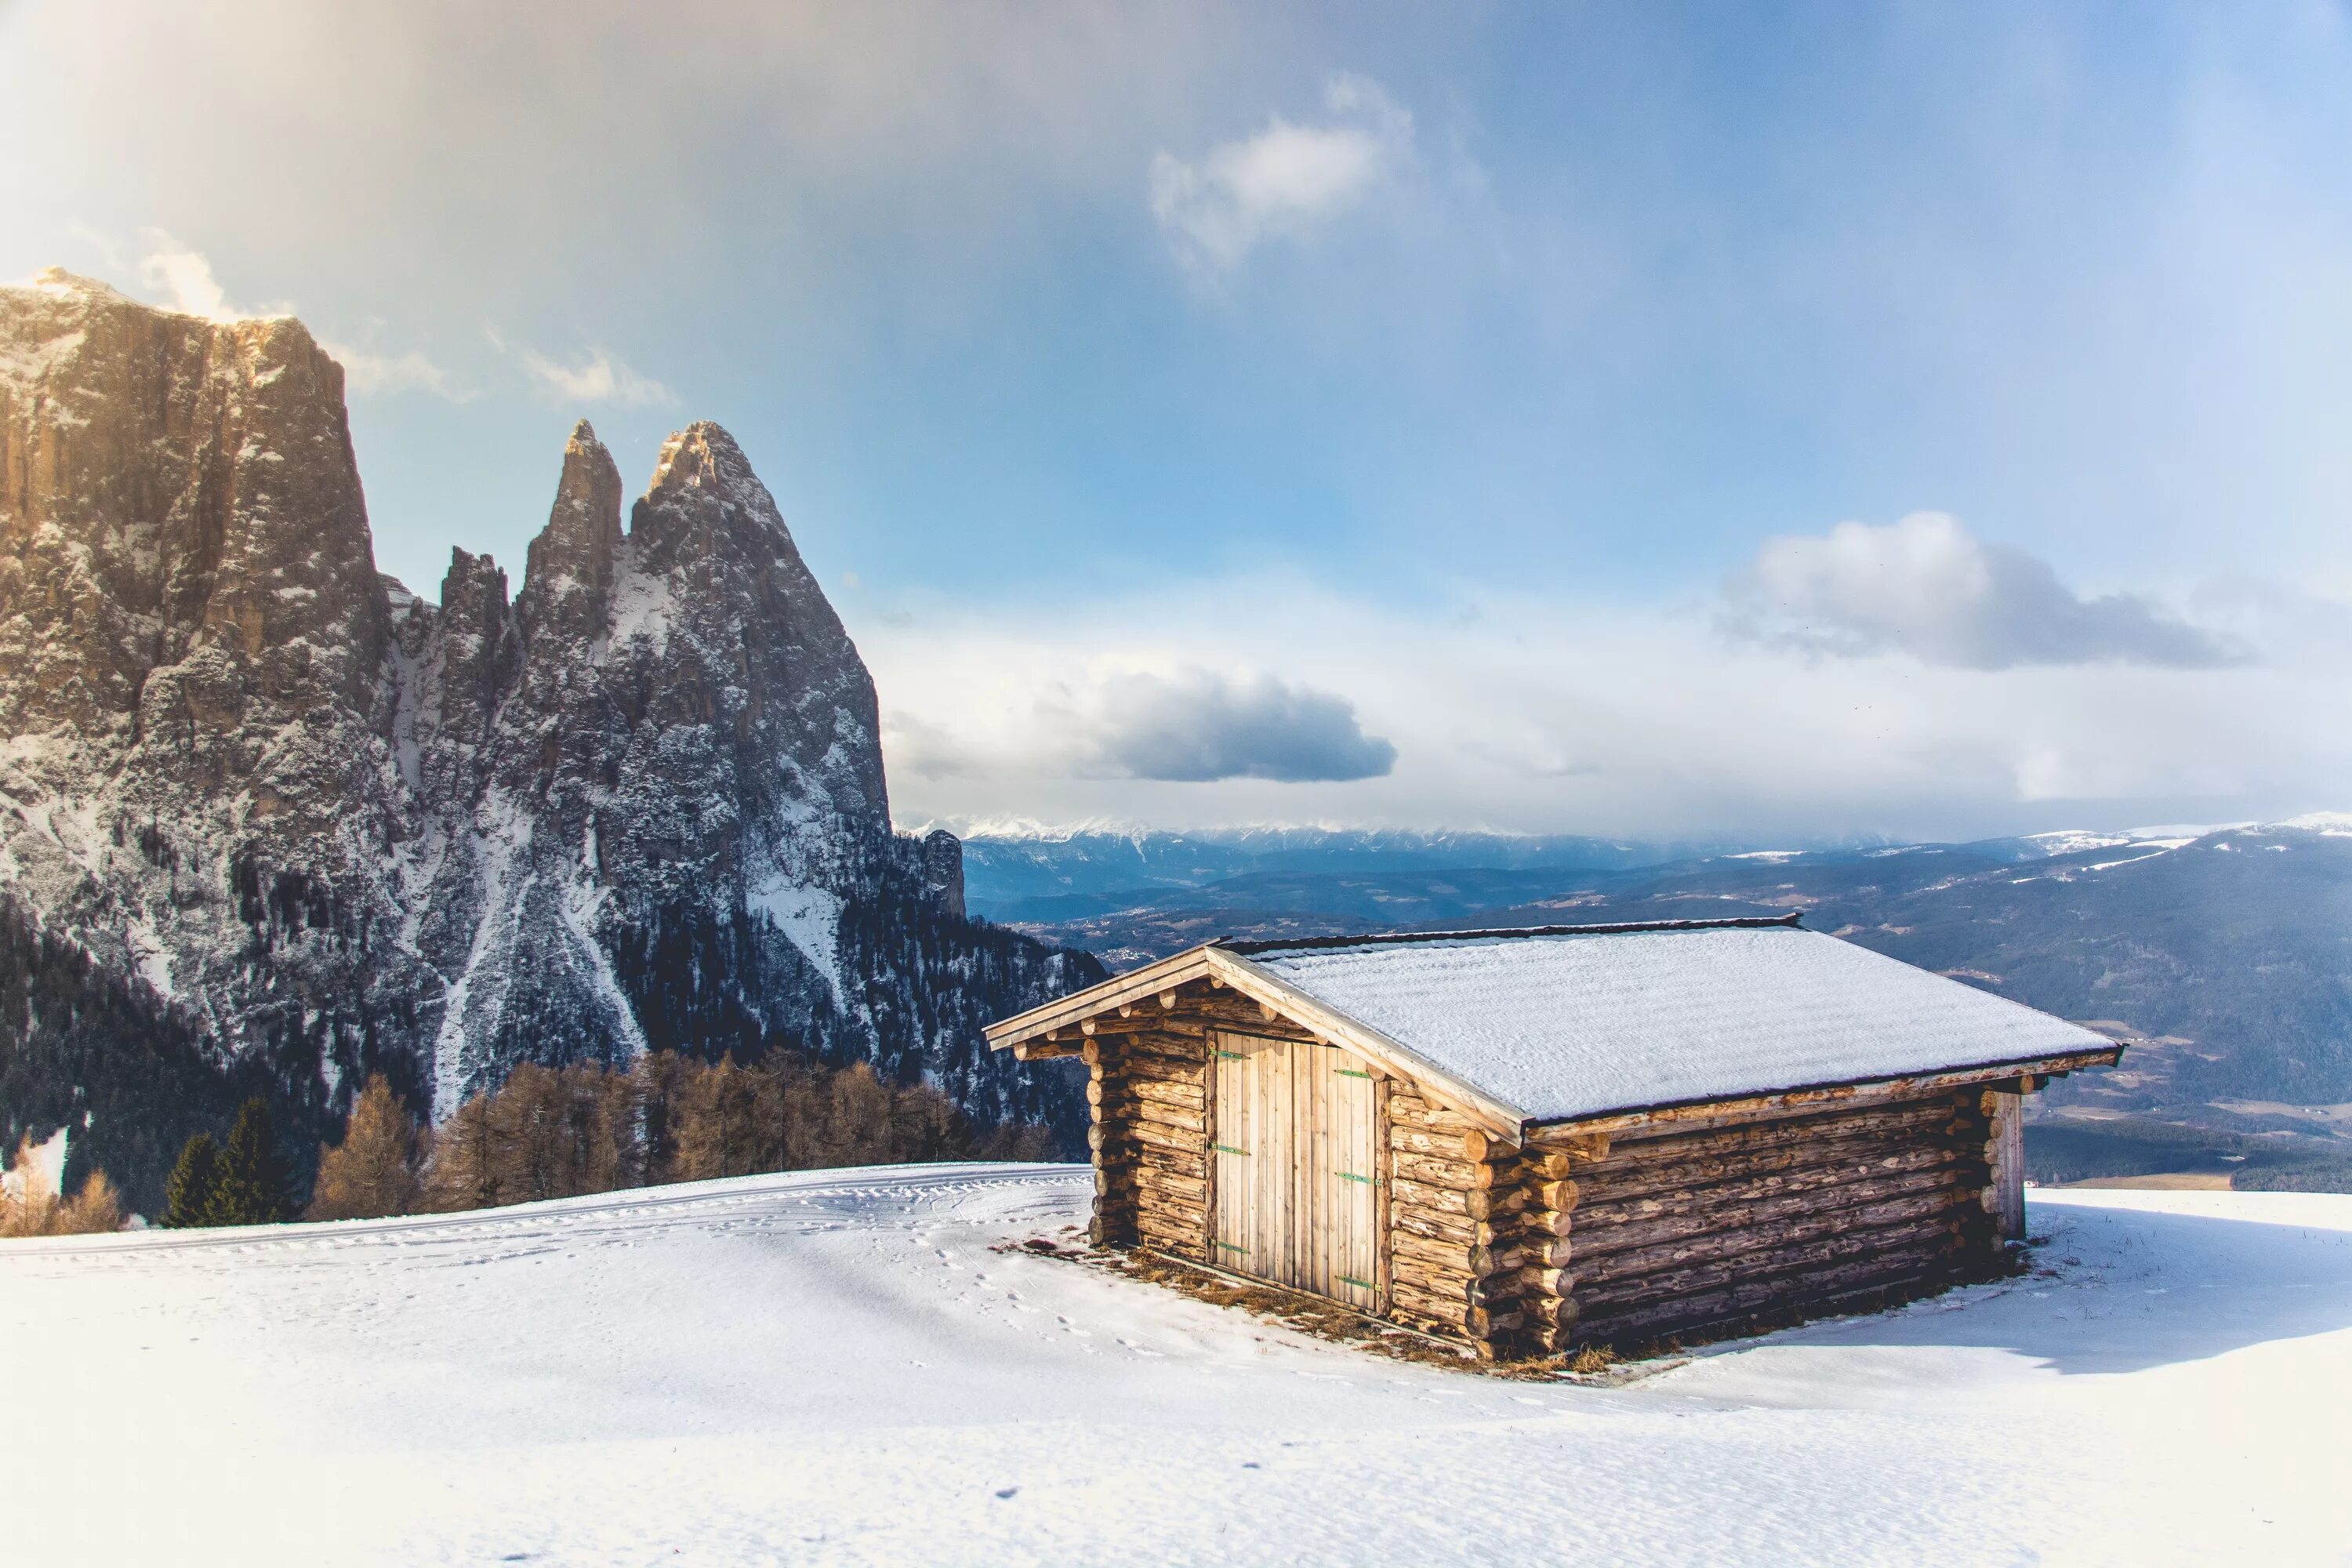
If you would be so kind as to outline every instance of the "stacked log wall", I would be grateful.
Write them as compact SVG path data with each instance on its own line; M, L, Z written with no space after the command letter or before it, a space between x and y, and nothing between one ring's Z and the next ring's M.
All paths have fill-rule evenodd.
M1497 1144L1475 1121L1433 1102L1407 1079L1390 1079L1387 1102L1391 1163L1388 1217L1391 1262L1390 1315L1427 1331L1460 1336L1486 1350L1513 1343L1557 1316L1546 1294L1557 1294L1566 1254L1567 1216L1577 1202L1567 1157L1555 1152L1521 1152Z
M1089 1134L1096 1171L1095 1240L1099 1245L1147 1247L1198 1261L1208 1261L1210 1171L1208 1139L1208 1061L1206 1035L1175 1026L1159 1026L1089 1039L1083 1051L1089 1067L1088 1100L1095 1114Z
M1908 1100L1772 1119L1619 1134L1602 1157L1580 1168L1566 1318L1572 1327L1556 1342L1630 1347L1698 1331L1727 1331L1760 1319L1786 1319L1861 1298L1921 1292L1992 1271L2000 1258L1993 1096L1976 1089Z
M1847 1108L1655 1126L1595 1138L1556 1130L1510 1146L1405 1079L1384 1077L1382 1310L1393 1320L1499 1354L1545 1353L1587 1344L1630 1348L1695 1331L1721 1332L1879 1293L1918 1292L1991 1271L2000 1257L2004 1221L2013 1228L2018 1083ZM1096 1183L1095 1240L1214 1264L1211 1063L1217 1031L1311 1042L1318 1037L1234 994L1197 981L1097 1021L1082 1049L1088 1065Z

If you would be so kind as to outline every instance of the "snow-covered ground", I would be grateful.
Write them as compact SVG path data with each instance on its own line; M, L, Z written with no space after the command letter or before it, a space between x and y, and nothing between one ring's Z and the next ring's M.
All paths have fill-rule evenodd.
M991 1250L1079 1217L1087 1177L1066 1167L958 1166L791 1173L444 1218L0 1244L9 1458L0 1465L0 1534L15 1562L709 1563L1525 1563L2332 1562L2352 1552L2352 1197L2167 1191L2036 1194L2046 1276L1747 1342L1618 1388L1528 1384L1375 1358L1073 1263Z

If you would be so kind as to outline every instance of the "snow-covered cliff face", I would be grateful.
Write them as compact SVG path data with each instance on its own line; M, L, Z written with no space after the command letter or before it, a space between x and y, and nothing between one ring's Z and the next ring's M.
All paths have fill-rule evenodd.
M892 833L870 676L740 448L712 424L673 436L624 531L619 472L584 421L566 446L553 508L515 596L494 562L457 550L435 605L377 574L335 364L291 318L216 324L138 306L100 285L52 272L27 289L0 289L0 891L110 972L151 985L223 1072L269 1084L300 1121L331 1118L366 1072L381 1068L444 1114L520 1060L624 1059L649 1047L753 1055L782 1045L933 1076L981 1117L1072 1114L1062 1092L1013 1077L977 1038L986 1018L1098 977L1094 962L963 921L956 847ZM68 1085L17 1064L0 1087L63 1117ZM37 1002L0 1030L36 1055ZM5 1103L9 1124L37 1122L32 1106Z

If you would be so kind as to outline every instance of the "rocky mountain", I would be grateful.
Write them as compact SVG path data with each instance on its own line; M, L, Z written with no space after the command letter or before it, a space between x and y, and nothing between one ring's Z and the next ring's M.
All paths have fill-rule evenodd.
M957 841L893 832L870 676L739 447L713 424L673 436L626 521L618 469L584 421L568 442L548 524L531 544L519 593L493 560L457 550L434 604L378 574L336 364L291 317L218 323L142 307L101 286L56 271L0 295L0 887L16 984L0 974L0 1115L6 1131L86 1122L79 1147L143 1197L161 1176L152 1154L219 1095L259 1084L306 1134L332 1122L372 1070L442 1114L520 1061L624 1060L649 1047L754 1056L786 1047L935 1079L978 1119L1076 1120L1069 1085L1013 1073L980 1043L982 1022L1100 976L1096 961L964 919ZM93 1047L88 997L123 1022Z

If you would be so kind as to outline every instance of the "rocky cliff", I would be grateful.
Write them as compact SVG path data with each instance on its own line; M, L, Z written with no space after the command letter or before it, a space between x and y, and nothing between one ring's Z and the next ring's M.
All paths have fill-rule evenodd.
M1067 1087L1014 1077L983 1049L982 1022L1099 976L1094 961L965 921L953 838L906 839L891 829L871 678L766 492L726 431L700 423L672 437L624 527L620 474L585 422L574 433L518 593L492 560L457 550L435 605L377 574L336 365L292 318L215 323L143 308L99 285L52 271L27 289L0 289L0 884L26 963L0 997L0 1131L87 1121L82 1149L144 1194L156 1150L231 1089L264 1086L306 1131L330 1123L375 1069L442 1114L521 1060L625 1059L648 1047L753 1056L785 1047L934 1079L979 1118L1076 1119ZM66 1028L30 974L68 973L76 997L120 986L121 1049Z

